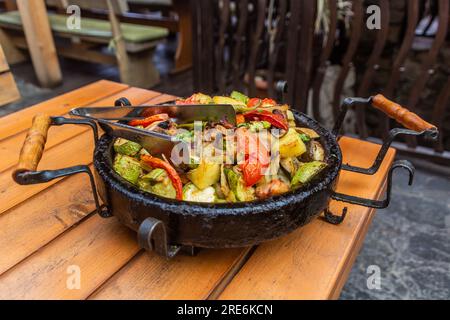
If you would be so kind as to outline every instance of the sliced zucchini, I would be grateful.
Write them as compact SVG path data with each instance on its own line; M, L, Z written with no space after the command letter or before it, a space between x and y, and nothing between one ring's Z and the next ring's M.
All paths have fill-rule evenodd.
M176 195L176 191L165 170L158 168L154 169L147 174L139 178L137 182L138 187L143 190L163 197L175 199Z
M121 138L117 138L114 143L114 148L115 152L124 155L130 156L134 156L142 149L141 145L135 142L131 141Z
M124 155L120 154L116 154L113 165L113 169L122 177L126 180L134 184L136 184L139 177L142 173L142 169L139 162L134 158Z
M309 162L302 165L297 171L291 181L291 187L296 188L311 181L316 175L324 169L327 165L326 163L318 161L312 161L314 162Z
M249 97L242 93L237 91L232 91L231 95L229 96L232 98L245 104L247 104Z
M225 174L226 174L229 185L232 192L231 193L235 196L227 197L231 199L234 198L238 201L250 201L255 199L254 190L253 188L246 187L243 180L242 176L231 169L225 169Z

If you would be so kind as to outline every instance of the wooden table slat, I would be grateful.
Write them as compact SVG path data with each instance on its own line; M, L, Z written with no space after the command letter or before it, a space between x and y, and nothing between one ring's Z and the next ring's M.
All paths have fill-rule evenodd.
M360 246L363 239L362 235L370 222L370 215L373 210L366 208L332 201L331 211L340 215L344 206L348 207L347 217L341 225L335 226L318 219L306 226L282 238L260 245L233 280L218 298L223 299L321 299L336 298L340 291L355 257L352 253L356 253ZM395 156L394 150L390 149L378 173L372 176L366 176L345 171L341 173L337 191L370 198L377 197L383 187L386 174ZM345 137L339 141L344 155L344 163L349 162L355 165L367 167L381 146Z
M0 276L0 299L83 299L90 295L94 290L109 278L131 259L139 250L137 245L135 233L123 226L114 218L105 219L95 215L80 223L76 228L71 229L25 260ZM81 284L80 289L71 289L67 287L67 281L71 281L69 277L75 268L80 270Z
M101 99L124 90L129 86L105 80L101 80L88 85L76 90L64 94L25 109L0 118L0 140L13 135L17 133L28 129L31 125L32 119L34 115L41 112L56 116L64 114L74 107L90 104Z
M245 258L250 248L240 248L238 249L208 250L200 251L198 255L194 257L180 255L170 260L156 255L143 252L121 270L93 294L89 299L206 299L214 288L219 285L222 279L226 278L229 273L233 271L233 267Z
M2 230L0 233L0 251L9 253L0 255L0 274L1 274L42 247L95 210L94 202L91 189L89 187L89 183L88 176L79 174L68 178L50 187L28 200L21 203L0 216L0 225ZM42 206L52 207L46 209Z

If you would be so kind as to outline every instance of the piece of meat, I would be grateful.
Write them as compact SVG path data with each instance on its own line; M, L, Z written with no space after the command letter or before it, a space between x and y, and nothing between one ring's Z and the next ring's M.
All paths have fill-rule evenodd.
M285 193L289 191L289 185L279 179L275 179L267 183L263 184L257 187L256 190L256 196L259 198L267 198L272 196L279 195Z

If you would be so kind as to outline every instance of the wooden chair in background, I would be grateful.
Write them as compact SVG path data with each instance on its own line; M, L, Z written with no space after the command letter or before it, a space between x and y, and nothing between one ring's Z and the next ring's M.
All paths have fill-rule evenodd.
M121 81L130 85L147 88L153 86L159 82L159 73L152 61L152 57L157 44L168 35L168 30L164 28L138 25L129 23L120 23L117 17L128 10L126 0L102 0L98 1L76 0L47 0L48 5L59 8L63 12L68 5L77 5L83 10L102 10L108 12L108 21L81 16L81 29L68 28L67 23L68 15L64 13L50 13L49 18L51 29L56 40L57 53L62 56L90 62L113 64L117 64L119 68ZM0 14L0 27L5 38L17 48L28 49L28 45L23 35L22 28L22 22L18 11L11 11ZM105 50L106 46L114 47L115 56Z
M13 76L9 69L9 66L7 62L1 46L0 44L0 106L2 106L20 99L20 94L17 87Z
M144 17L147 19L147 23L162 26L167 28L172 32L178 32L178 41L174 64L173 73L180 72L189 69L192 65L192 18L190 2L189 0L127 0L131 12L139 12L144 13ZM145 12L151 12L153 11L159 11L163 14L159 17L151 16L145 17Z
M192 67L192 20L190 0L126 0L128 7L127 11L123 11L116 15L119 22L136 24L146 26L152 26L166 28L169 32L178 34L178 40L172 73L182 72ZM83 8L83 16L85 17L105 20L109 20L109 16L106 10ZM55 1L47 1L49 8L59 10L54 4Z

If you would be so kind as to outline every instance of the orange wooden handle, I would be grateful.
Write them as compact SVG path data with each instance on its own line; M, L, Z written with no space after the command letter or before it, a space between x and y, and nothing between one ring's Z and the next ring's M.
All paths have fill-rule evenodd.
M373 97L372 102L373 106L383 112L391 118L395 120L406 128L419 132L430 130L437 130L436 126L429 123L416 114L411 112L405 108L398 104L388 99L382 95L379 94Z
M42 156L45 145L47 138L47 134L51 124L51 120L50 116L43 114L39 114L34 117L32 125L28 132L23 145L20 153L19 162L15 171L14 170L14 175L21 172L28 171L35 171Z

